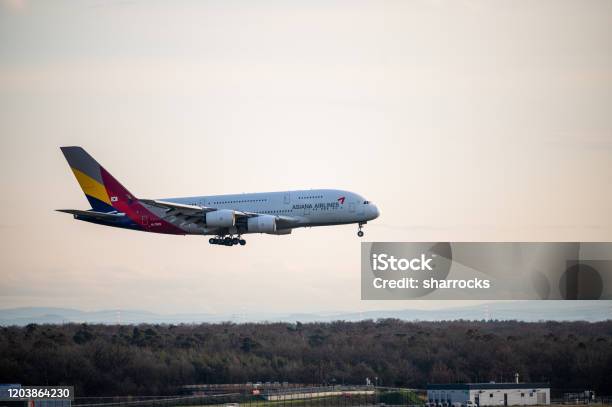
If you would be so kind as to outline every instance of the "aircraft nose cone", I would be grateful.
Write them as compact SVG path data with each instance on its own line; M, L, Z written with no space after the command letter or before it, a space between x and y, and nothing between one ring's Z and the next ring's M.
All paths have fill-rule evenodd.
M377 206L372 204L370 208L370 211L371 219L375 219L379 217L380 213L378 208Z

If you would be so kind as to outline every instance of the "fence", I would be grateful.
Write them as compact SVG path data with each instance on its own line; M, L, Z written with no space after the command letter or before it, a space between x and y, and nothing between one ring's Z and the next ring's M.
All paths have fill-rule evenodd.
M405 389L376 389L371 386L327 386L321 387L290 389L268 389L256 395L242 393L181 395L160 397L113 397L75 398L72 407L140 407L153 406L158 407L191 406L246 407L347 407L370 406L422 406L422 403L413 391Z

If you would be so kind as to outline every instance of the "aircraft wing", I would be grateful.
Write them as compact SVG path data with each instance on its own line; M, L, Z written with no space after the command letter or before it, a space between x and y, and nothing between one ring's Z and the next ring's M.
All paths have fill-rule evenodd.
M147 205L154 206L160 208L165 209L168 215L181 216L196 216L206 214L204 213L214 211L217 209L215 208L202 207L194 205L181 204L164 201L157 200L143 199L138 200Z
M218 210L217 208L205 207L197 206L195 205L181 204L158 200L140 199L140 202L144 204L160 208L165 210L165 219L171 218L173 223L178 218L182 224L189 223L202 223L207 212L212 212ZM237 217L249 217L249 215L243 212L235 211Z
M144 199L138 200L143 204L163 209L165 213L162 217L171 223L183 225L188 223L203 224L206 212L216 211L215 208L202 207L194 205L182 204L158 200Z
M206 213L209 212L216 211L218 208L206 207L202 207L194 205L181 204L158 200L140 199L140 201L144 204L160 208L165 210L166 214L165 218L173 217L176 218L180 218L183 223L196 223L203 222ZM292 228L299 224L299 220L291 217L283 216L276 216L277 226L281 229ZM247 218L259 216L264 214L253 212L234 211L237 217Z

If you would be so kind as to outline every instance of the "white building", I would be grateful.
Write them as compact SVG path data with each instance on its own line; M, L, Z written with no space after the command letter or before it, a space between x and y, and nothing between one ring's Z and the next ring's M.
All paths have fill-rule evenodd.
M437 405L446 403L446 405L451 406L455 403L459 403L465 405L467 401L471 401L474 405L481 406L502 406L525 405L546 405L550 404L550 385L543 383L467 383L463 384L431 384L427 386L427 393L428 401Z

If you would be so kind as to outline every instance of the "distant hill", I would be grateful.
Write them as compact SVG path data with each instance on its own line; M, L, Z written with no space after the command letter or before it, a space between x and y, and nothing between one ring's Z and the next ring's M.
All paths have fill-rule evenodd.
M22 326L32 323L43 324L79 323L83 322L105 324L172 323L210 323L226 321L237 322L259 322L268 321L291 322L326 322L338 320L351 321L391 318L409 321L419 320L426 321L455 320L482 320L486 319L513 320L532 322L548 320L555 321L588 321L593 322L612 319L612 301L517 301L513 302L491 303L483 305L447 308L434 310L421 310L411 309L370 311L349 313L343 312L284 314L261 313L229 314L186 313L182 314L161 314L140 310L115 310L83 311L75 309L44 307L30 307L6 309L0 310L0 325L5 326L13 325Z

